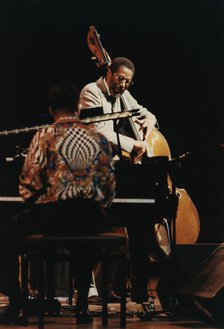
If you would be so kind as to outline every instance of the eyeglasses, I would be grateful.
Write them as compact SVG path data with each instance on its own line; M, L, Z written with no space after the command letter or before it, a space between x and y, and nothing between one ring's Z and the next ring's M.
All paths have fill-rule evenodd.
M119 83L121 83L125 82L125 85L128 86L133 85L133 84L132 80L127 79L122 76L118 76L115 72L114 75L117 79Z

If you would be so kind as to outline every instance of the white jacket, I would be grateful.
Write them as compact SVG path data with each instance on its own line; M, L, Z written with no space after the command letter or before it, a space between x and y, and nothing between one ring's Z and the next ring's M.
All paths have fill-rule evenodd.
M103 77L102 77L95 82L87 84L82 90L80 94L79 107L79 112L83 109L98 107L103 107L103 114L112 113L112 106L111 101ZM152 122L152 126L156 125L157 121L155 116L145 108L139 104L133 97L127 89L122 95L130 110L135 109L139 109L141 114L137 117L140 118L151 117ZM95 124L96 130L104 134L107 139L114 145L118 145L117 137L112 120L104 121ZM131 154L134 144L134 139L130 137L123 135L119 134L120 143L123 150ZM121 112L121 104L118 96L113 106L113 112Z

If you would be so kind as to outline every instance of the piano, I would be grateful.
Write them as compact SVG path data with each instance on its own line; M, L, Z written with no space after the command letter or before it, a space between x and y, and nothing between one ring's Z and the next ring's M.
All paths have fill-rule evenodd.
M115 171L117 186L116 196L109 210L109 214L112 216L115 226L125 226L129 212L130 213L136 212L144 220L148 219L157 222L165 218L174 218L176 213L177 203L177 197L170 192L167 182L167 177L169 169L169 162L167 157L151 157L144 163L135 165L130 163L130 161L120 161L115 163ZM18 178L21 168L21 161L4 164L4 168L0 168L0 205L1 213L5 215L10 215L16 213L19 209L23 209L24 201L19 195L17 190L18 184Z
M115 170L117 185L116 196L109 210L115 226L126 226L127 221L134 217L133 214L136 214L138 222L147 220L155 222L159 222L166 218L174 219L176 215L177 203L178 203L176 195L170 191L167 181L167 178L169 170L169 163L168 158L164 156L147 158L147 161L140 164L132 164L128 161L120 161L116 163Z

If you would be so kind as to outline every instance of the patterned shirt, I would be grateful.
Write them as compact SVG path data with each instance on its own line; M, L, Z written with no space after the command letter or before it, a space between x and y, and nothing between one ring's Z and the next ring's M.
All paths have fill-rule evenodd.
M54 124L42 129L35 134L31 142L29 149L20 177L19 192L23 199L27 200L31 200L38 204L40 204L75 198L90 199L99 202L102 207L106 207L110 205L114 197L116 186L111 146L105 137L89 126L84 125L76 120L59 120L54 123Z

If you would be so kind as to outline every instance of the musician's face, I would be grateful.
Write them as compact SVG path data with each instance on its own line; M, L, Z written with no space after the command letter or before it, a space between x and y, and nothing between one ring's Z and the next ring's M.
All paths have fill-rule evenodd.
M133 72L132 70L122 65L118 69L115 73L111 73L113 72L110 70L108 70L107 77L107 84L108 84L111 95L116 95L121 94L132 84Z

